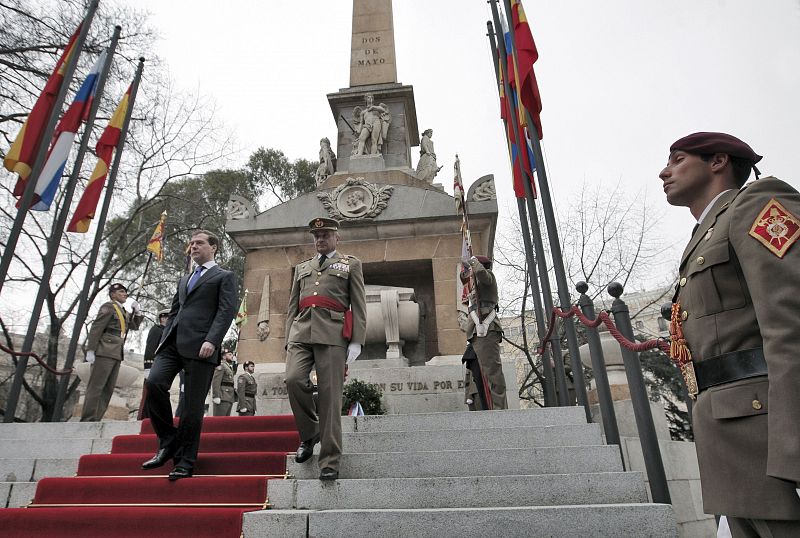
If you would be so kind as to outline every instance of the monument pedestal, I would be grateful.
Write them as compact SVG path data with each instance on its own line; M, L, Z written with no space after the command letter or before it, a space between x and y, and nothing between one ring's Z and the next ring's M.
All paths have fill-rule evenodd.
M349 173L367 173L385 170L385 162L383 156L379 154L375 155L365 155L351 156L349 159Z

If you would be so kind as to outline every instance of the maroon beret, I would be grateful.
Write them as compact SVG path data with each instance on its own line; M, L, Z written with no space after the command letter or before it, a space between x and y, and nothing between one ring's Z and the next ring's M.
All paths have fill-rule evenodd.
M492 261L489 257L481 255L479 255L475 258L483 265L491 264L493 262Z
M741 159L754 164L760 161L762 157L754 152L752 148L746 143L739 139L729 134L714 132L696 132L680 139L673 143L670 148L670 153L679 150L685 151L693 154L704 155L719 153L724 153L729 155L733 158Z

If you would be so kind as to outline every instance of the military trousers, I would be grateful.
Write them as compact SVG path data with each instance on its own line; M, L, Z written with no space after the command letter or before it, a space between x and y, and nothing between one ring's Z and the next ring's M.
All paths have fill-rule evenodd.
M497 331L489 331L485 337L480 337L474 336L470 341L478 358L482 373L489 386L493 409L508 409L505 378L503 373L500 355L500 349L501 333Z
M286 380L289 401L301 439L307 441L318 438L320 442L319 467L338 470L342 447L341 413L346 351L346 347L290 342L287 347ZM313 397L314 387L309 377L312 367L316 367L318 398L316 405Z
M81 419L81 421L100 421L103 417L107 409L115 387L121 363L121 361L105 357L96 357L94 363L91 368L90 376L87 385Z
M230 416L233 404L233 401L227 401L223 400L218 404L213 404L213 416Z

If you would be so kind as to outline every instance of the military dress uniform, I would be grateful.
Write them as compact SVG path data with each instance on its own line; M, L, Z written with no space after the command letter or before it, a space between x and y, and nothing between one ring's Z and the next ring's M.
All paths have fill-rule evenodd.
M778 520L774 536L800 536L800 500L795 492L800 476L800 303L800 246L794 245L800 235L800 193L785 182L771 177L757 180L741 190L728 190L719 196L702 219L681 258L679 283L673 301L673 325L679 324L688 347L699 394L692 412L705 513L755 520Z
M255 416L256 408L257 383L254 375L246 371L238 377L237 383L238 403L239 416ZM243 413L241 409L247 409Z
M334 251L322 261L318 255L297 265L294 270L286 324L286 382L289 399L301 439L305 441L320 439L319 467L338 471L342 447L341 422L342 392L348 343L364 344L366 335L366 296L361 262L357 258ZM330 219L317 219L310 224L311 229L337 229L338 223ZM317 369L318 402L316 406L313 397L314 387L309 378L312 367Z
M230 416L233 404L236 400L234 384L234 376L231 364L226 360L222 360L221 363L214 372L212 379L212 398L220 398L221 402L213 405L213 416Z
M108 301L101 306L88 334L86 349L95 351L95 361L91 368L90 378L87 384L84 403L82 411L81 421L101 421L106 411L113 393L124 353L124 345L128 330L137 330L143 319L143 314L131 314L124 310L123 306L114 301Z
M500 345L503 333L501 325L495 316L498 302L498 288L496 279L493 273L484 266L478 258L472 257L469 262L477 287L477 292L470 299L470 314L467 321L466 330L467 339L471 343L479 362L482 374L491 394L492 409L508 409L506 390L506 384L500 357ZM485 336L481 336L476 329L475 316L480 311L480 320L483 325L491 317ZM464 279L468 276L462 272L461 278ZM488 263L488 258L481 257Z

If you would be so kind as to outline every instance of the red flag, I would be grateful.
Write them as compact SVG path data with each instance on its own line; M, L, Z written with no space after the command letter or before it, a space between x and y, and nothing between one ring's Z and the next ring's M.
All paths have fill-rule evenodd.
M94 216L111 163L113 153L120 139L121 129L125 119L127 112L131 88L129 87L114 113L108 125L99 139L96 146L98 161L67 229L68 232L86 233Z
M529 112L536 127L539 140L543 137L540 116L542 109L541 99L534 71L533 65L538 59L539 55L522 5L520 0L511 0L511 7L514 30L516 58L519 71L518 75L521 82L518 86L519 97L522 103Z
M4 159L4 166L8 171L19 173L19 178L14 188L13 195L19 197L23 195L27 179L31 172L37 151L42 142L42 137L55 102L63 82L67 64L74 50L74 43L78 36L82 26L82 22L75 31L55 67L45 86Z

